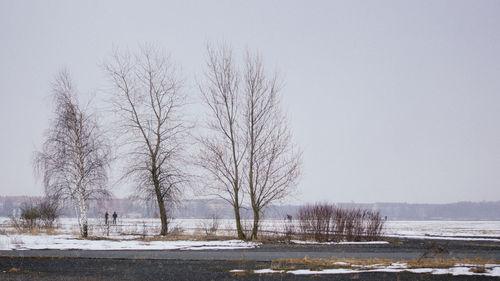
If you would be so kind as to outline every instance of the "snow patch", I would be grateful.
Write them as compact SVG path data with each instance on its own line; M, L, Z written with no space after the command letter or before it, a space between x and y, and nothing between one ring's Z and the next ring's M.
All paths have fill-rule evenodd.
M254 273L257 274L266 274L279 273L283 273L284 271L285 270L280 270L266 269L262 269L260 270L254 270Z
M438 275L444 275L448 274L456 276L458 275L475 276L480 276L500 277L500 264L489 264L485 265L485 273L476 273L471 270L479 265L459 265L449 268L424 268L408 269L406 263L393 263L388 266L383 266L378 264L363 266L357 265L359 266L353 265L354 268L361 268L359 269L340 268L338 269L312 270L304 269L287 271L287 273L297 275L313 275L336 274L346 274L372 272L391 272L396 273L405 271L415 273L428 273ZM340 262L333 264L341 264Z
M352 242L347 241L337 242L321 242L311 241L295 240L291 240L290 242L295 244L310 245L372 245L387 244L390 242L386 241L372 241Z
M249 242L238 240L212 241L191 241L187 240L175 241L152 241L130 240L91 240L83 239L70 235L40 235L17 234L13 235L0 235L0 250L15 250L46 249L51 249L68 250L72 249L87 250L214 250L237 249L245 249L258 247L261 243Z

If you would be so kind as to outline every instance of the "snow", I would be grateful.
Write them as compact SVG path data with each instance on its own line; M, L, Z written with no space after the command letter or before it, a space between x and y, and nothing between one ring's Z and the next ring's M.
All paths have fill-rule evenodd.
M359 268L363 268L363 269L343 268L316 270L312 270L304 269L287 271L286 273L297 275L314 275L337 274L346 274L372 272L390 272L394 273L406 271L406 272L419 273L428 273L438 275L443 275L450 274L455 276L459 275L476 276L478 275L494 277L500 277L500 264L493 264L485 265L486 273L474 273L471 269L478 265L463 266L459 265L449 268L424 268L408 269L406 263L394 263L388 266L384 266L376 264L365 266L357 266ZM281 273L284 272L270 269L262 269L260 270L255 270L254 273ZM339 262L334 264L340 264ZM352 266L356 268L356 266Z
M266 269L262 269L260 270L254 270L254 273L257 274L264 274L279 273L283 273L284 271L285 270L280 270Z
M439 236L419 235L383 235L386 237L402 238L421 239L435 239L446 240L467 241L481 241L496 242L500 242L500 239L493 238L469 237L459 237Z
M489 276L498 276L496 277L500 276L500 268L498 265L497 267L493 267L489 272Z
M454 240L482 240L500 242L500 221L386 221L384 228L384 232L386 236L393 237L424 238L434 238Z
M258 247L258 243L245 242L237 240L221 241L148 241L160 232L160 219L119 219L117 225L106 226L103 219L89 219L89 235L95 237L105 237L101 240L80 239L77 221L73 218L60 218L54 231L58 235L41 235L18 234L11 224L9 218L0 218L0 228L4 232L0 237L0 249L4 250L17 249L78 249L101 250L130 250L134 249L147 250L195 250L244 249ZM432 238L455 240L480 240L496 242L500 242L500 222L472 221L467 222L437 221L387 221L384 232L387 237ZM168 229L176 229L179 234L194 235L202 239L205 234L203 227L210 224L211 220L197 219L173 219ZM356 242L326 242L322 243L310 241L291 240L296 244L309 244L348 245L365 244L370 245L387 244L387 241ZM222 219L218 222L221 228L217 231L217 235L235 236L234 229L234 221L230 219ZM263 220L261 231L282 231L284 220ZM251 221L243 220L243 225L251 228Z
M291 240L290 242L295 244L312 245L366 245L388 244L390 242L384 241L371 241L353 242L349 242L345 241L341 242L321 242L311 241L295 240Z
M393 263L389 266L386 268L395 269L407 268L407 264L405 263L399 263L395 262L397 263Z
M469 239L494 239L494 241L500 241L500 221L385 221L384 234L390 236L420 238L430 238ZM125 234L133 235L137 236L152 235L159 233L160 225L160 219L145 218L141 219L118 218L118 225L113 225L109 228L110 234L122 237ZM173 219L169 227L171 229L176 228L185 234L190 234L203 233L203 227L211 222L211 219ZM75 218L60 218L57 223L59 225L57 230L63 233L73 233L78 232L78 226ZM91 218L89 221L89 232L94 236L107 234L107 229L102 218ZM284 230L284 220L262 220L260 228L263 231L279 232ZM225 235L230 235L234 233L234 220L230 219L220 219L218 234ZM10 219L5 217L0 217L0 226L5 230L13 229L10 226ZM251 228L252 220L242 220L243 227Z
M287 272L296 275L308 275L315 274L313 275L320 274L345 274L354 273L358 273L361 271L349 269L327 269L319 271L307 270L297 270L289 271Z
M234 249L243 249L254 248L260 245L259 243L236 240L214 241L192 241L188 240L172 241L154 241L132 240L94 240L82 239L73 235L41 235L16 234L12 235L0 235L0 250L17 250L40 249L54 249L67 250L71 249L90 250L211 250Z
M430 268L414 269L408 269L404 271L415 273L429 273L437 275L443 275L450 274L455 276L460 275L476 276L478 275L494 277L500 277L500 265L496 265L493 267L487 267L485 273L475 273L470 270L474 267L457 266L450 268L442 268L434 269Z

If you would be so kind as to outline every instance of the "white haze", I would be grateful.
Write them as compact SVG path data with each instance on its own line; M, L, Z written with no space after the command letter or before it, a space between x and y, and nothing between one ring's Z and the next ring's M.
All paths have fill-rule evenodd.
M40 147L51 115L50 84L60 67L69 67L86 101L92 95L98 107L102 107L106 83L99 65L115 46L134 49L141 43L150 42L164 47L181 67L189 96L198 95L194 78L201 79L204 62L204 47L207 41L230 43L240 53L247 47L261 51L269 70L278 70L284 82L283 98L296 141L304 149L304 172L298 193L290 202L335 201L375 202L380 201L425 202L434 203L461 201L500 200L500 31L500 1L428 1L185 1L0 1L0 195L41 195L43 188L32 175L31 158L33 150ZM118 186L114 191L119 198L128 194L127 186Z

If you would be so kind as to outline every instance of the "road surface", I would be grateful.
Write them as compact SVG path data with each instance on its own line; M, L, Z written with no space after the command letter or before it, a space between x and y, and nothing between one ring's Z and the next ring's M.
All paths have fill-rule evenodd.
M258 248L243 250L157 251L105 251L53 250L0 251L0 280L235 280L348 280L352 279L361 280L495 280L495 278L477 276L451 276L404 273L363 273L338 275L298 276L290 274L278 274L266 275L249 273L255 269L270 268L274 260L287 258L329 258L333 257L366 259L373 258L402 259L416 259L425 255L429 257L470 258L480 257L500 261L500 243L487 242L434 240L403 239L393 241L389 244L373 245L286 245L282 244L272 245L265 244ZM248 271L242 274L230 273L234 268Z

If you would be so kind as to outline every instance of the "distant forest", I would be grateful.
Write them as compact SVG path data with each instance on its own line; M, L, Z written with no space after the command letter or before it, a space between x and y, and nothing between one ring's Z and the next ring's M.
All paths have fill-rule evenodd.
M494 202L461 202L445 204L419 204L397 203L336 203L340 206L350 208L360 208L378 211L389 220L500 220L500 201ZM106 211L111 212L116 211L121 218L153 218L159 216L154 204L147 206L129 199L112 199L104 201L91 201L89 211L90 217L102 217ZM233 213L230 206L219 200L198 199L185 201L182 205L175 208L173 218L209 218L215 215L220 218L233 218ZM17 196L0 196L0 216L5 217L18 214L23 203L40 199L39 197ZM296 205L269 206L264 214L266 219L282 219L287 215L294 216L300 206ZM74 217L74 212L70 205L66 204L61 211L62 217ZM248 219L252 217L249 209L248 212L243 212L243 218Z

